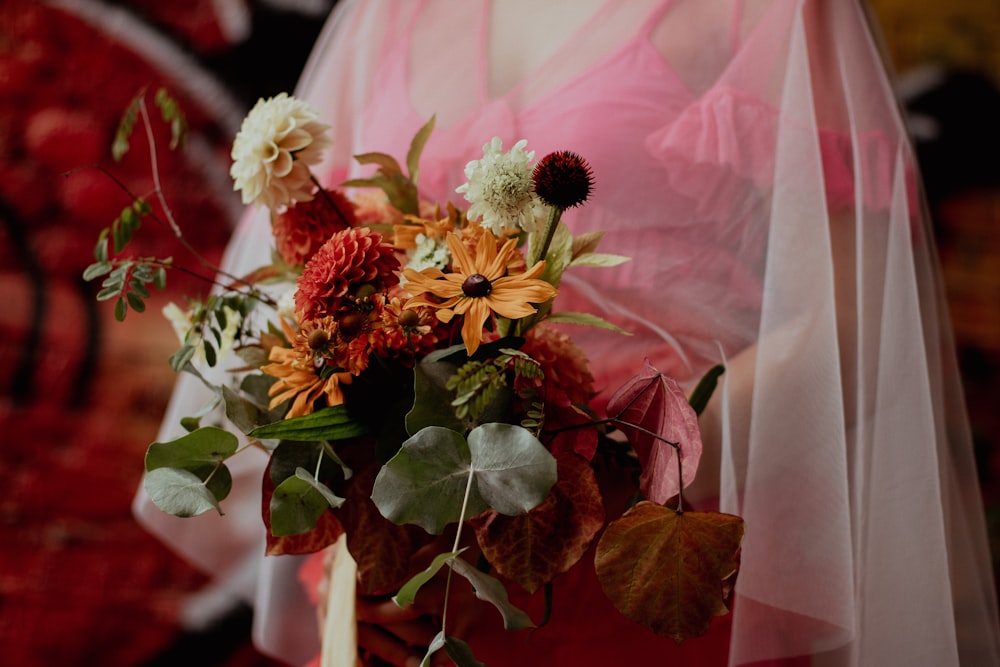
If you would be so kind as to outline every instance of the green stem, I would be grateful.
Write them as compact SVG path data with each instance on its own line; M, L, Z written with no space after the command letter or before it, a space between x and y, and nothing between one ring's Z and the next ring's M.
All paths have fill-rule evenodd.
M473 480L473 472L470 470L459 518L452 550L453 553L458 551L460 543L462 525L464 523L467 506ZM441 627L442 635L446 635L447 608L453 571L450 565L446 577L446 584L442 609L442 616Z
M541 237L542 242L536 246L536 244L532 243L527 264L529 268L539 261L545 258L549 248L559 221L561 217L562 210L554 206L550 208L548 217Z

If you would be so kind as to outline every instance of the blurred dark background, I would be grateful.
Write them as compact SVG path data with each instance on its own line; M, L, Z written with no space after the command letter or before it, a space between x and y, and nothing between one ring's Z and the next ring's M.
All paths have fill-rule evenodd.
M191 240L211 258L219 256L241 208L228 180L228 148L242 117L257 98L291 90L333 0L121 0L117 2L1 0L0 9L0 369L0 663L17 667L56 665L269 667L278 664L258 654L248 643L249 612L238 607L201 633L179 622L186 603L207 581L132 521L129 502L140 479L143 452L155 436L175 376L165 362L175 347L171 331L155 311L114 324L108 304L93 301L94 287L79 280L98 233L128 204L128 198L95 168L77 168L97 163L121 176L133 191L149 191L148 155L138 140L122 165L113 165L107 150L124 108L141 87L169 86L188 114L192 138L185 153L159 152L168 194L178 216L199 221ZM1000 564L1000 416L996 396L1000 358L1000 1L986 0L873 0L921 159L965 381L995 559ZM180 254L165 230L145 229L140 254ZM150 302L151 312L203 286L179 276Z

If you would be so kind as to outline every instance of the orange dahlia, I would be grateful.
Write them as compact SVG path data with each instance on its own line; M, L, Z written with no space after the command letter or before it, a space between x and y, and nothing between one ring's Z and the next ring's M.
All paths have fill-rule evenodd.
M298 288L295 295L296 310L304 321L336 315L344 299L354 294L360 289L380 292L398 283L399 262L394 255L391 246L384 244L382 235L367 228L349 228L336 233L310 258L298 280Z

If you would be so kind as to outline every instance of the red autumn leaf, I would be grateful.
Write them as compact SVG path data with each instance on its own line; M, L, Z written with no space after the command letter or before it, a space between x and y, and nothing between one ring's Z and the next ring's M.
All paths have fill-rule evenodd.
M656 370L647 360L642 372L622 386L608 402L607 413L621 421L618 425L636 451L643 468L640 487L648 500L662 504L681 491L680 477L685 487L694 479L702 451L702 445L698 417L676 381ZM680 471L677 464L677 449L650 434L655 434L667 441L678 444L681 457Z
M571 453L557 455L558 480L545 500L525 515L505 516L491 510L471 520L482 552L501 575L517 583L531 593L574 565L588 549L596 533L604 525L604 509L600 492L592 469L585 460Z
M739 556L745 525L741 517L715 512L678 512L658 504L644 501L637 504L617 520L611 522L599 541L595 557L595 567L603 590L622 614L659 635L671 637L677 642L703 635L715 616L724 615L730 611L728 604L734 581L739 568Z
M412 574L413 555L421 547L430 542L432 538L422 530L412 525L398 525L383 517L371 499L372 486L379 468L378 464L373 461L356 472L345 487L345 502L335 511L347 531L347 543L348 549L357 563L360 589L366 594L382 594L396 591Z
M319 551L335 542L344 531L340 522L334 514L329 510L323 512L312 530L306 533L283 536L276 536L271 533L270 510L270 505L275 486L271 478L269 463L264 472L262 494L262 513L267 535L266 554L271 555L296 554L306 554Z

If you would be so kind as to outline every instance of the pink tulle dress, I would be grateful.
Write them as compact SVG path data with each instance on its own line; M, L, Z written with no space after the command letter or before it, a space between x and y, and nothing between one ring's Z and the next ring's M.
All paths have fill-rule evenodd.
M317 46L299 90L333 127L335 147L320 173L330 184L361 173L350 156L374 150L402 156L416 130L434 113L437 126L423 153L419 185L425 199L460 203L464 167L494 135L508 148L522 138L539 158L553 150L571 150L588 159L596 184L590 202L563 215L572 232L606 231L601 249L633 258L622 266L567 271L554 307L595 313L633 333L628 337L578 327L565 329L586 349L603 398L641 369L644 357L689 388L714 363L728 368L702 424L707 445L689 501L743 516L747 524L733 615L717 619L707 636L676 645L622 618L599 591L590 555L555 582L553 620L533 634L504 634L489 608L470 639L478 657L491 665L719 664L935 665L1000 664L996 603L971 450L947 319L912 153L866 16L854 0L604 0L571 24L558 23L556 4L521 23L524 34L503 34L508 45L534 37L527 24L542 23L551 47L509 85L501 85L500 35L491 29L502 2L425 0L417 2L342 2ZM279 628L294 625L289 578L265 562L256 589L259 639L277 653L308 657L313 647L286 641ZM267 216L249 215L235 236L228 260L236 272L266 261ZM155 531L177 542L177 520L157 518L139 499L139 514ZM539 620L543 599L514 592L513 599ZM224 569L224 559L201 557L208 568ZM196 529L186 529L186 549L196 548ZM216 531L231 517L203 524Z

